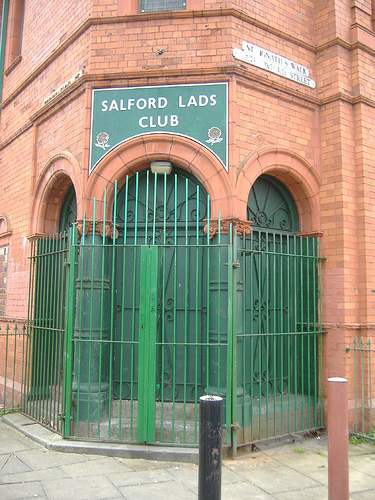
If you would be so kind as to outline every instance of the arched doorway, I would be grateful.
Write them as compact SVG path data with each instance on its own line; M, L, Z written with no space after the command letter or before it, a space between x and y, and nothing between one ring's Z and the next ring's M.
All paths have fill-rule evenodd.
M68 231L72 224L76 222L77 218L77 202L75 190L73 184L68 191L63 202L61 209L59 221L59 233L63 233L64 231Z
M320 330L318 308L318 243L316 238L305 238L298 235L298 214L292 196L281 182L268 175L262 175L255 182L249 195L247 211L248 219L252 221L252 234L246 241L243 257L244 281L244 350L243 375L242 382L245 394L250 400L247 424L250 428L251 440L307 429L319 426L318 409L319 360L318 349Z
M201 396L204 392L204 382L206 369L200 357L193 363L187 363L186 359L193 352L188 352L186 343L201 342L206 321L207 301L206 283L196 279L197 268L204 276L206 263L203 254L204 227L208 212L208 197L204 188L187 172L174 168L172 175L153 175L148 170L137 174L128 180L117 196L117 226L119 231L116 255L115 338L123 342L123 348L116 349L114 355L114 396L120 399L138 398L139 372L138 362L142 357L138 326L141 315L147 314L142 303L142 290L152 288L154 295L153 304L156 309L152 324L148 324L148 329L156 329L147 337L147 347L149 338L154 338L156 361L155 388L157 401L195 401L197 389ZM147 263L156 268L151 271L155 283L149 283L150 275L145 267ZM151 246L155 249L149 263L144 251ZM132 344L132 349L128 349L128 343Z
M69 243L68 230L76 220L77 208L76 196L74 186L64 189L65 193L60 210L60 217L56 216L58 222L59 232L32 240L31 245L31 262L28 321L30 337L30 353L27 357L26 361L31 363L30 370L25 369L25 381L28 393L25 402L25 411L48 427L59 430L61 425L57 415L62 412L62 394L63 356L65 329L65 308L67 271L66 262ZM63 182L68 183L69 179L65 178Z

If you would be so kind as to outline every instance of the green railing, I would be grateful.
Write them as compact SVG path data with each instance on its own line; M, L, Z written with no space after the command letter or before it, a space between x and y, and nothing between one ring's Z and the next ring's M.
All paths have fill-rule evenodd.
M83 220L81 229L74 228L70 255L69 296L74 298L75 307L67 307L71 313L67 323L66 356L67 388L65 412L65 437L171 444L197 445L198 440L198 404L200 396L207 393L223 395L225 401L224 428L231 429L231 372L233 336L231 318L228 314L228 282L232 267L232 246L230 240L218 233L216 239L210 239L209 198L187 179L180 183L175 176L160 178L148 176L139 180L136 176L134 185L127 182L114 201L113 220L107 222L105 211L102 220L96 220L96 202L93 209L94 219ZM232 437L229 431L226 440Z
M265 438L322 427L321 396L320 256L317 239L253 230L250 236L240 234L235 221L229 225L210 218L210 200L203 188L185 174L166 176L143 172L126 179L120 190L115 182L110 205L106 193L100 203L94 200L92 214L75 224L69 235L50 236L33 242L31 258L28 331L30 348L26 357L24 411L33 418L68 438L196 446L198 442L198 416L199 396L206 394L221 395L224 400L223 426L225 444L234 448Z
M25 370L23 411L53 431L61 432L60 415L62 411L63 385L63 357L65 337L65 309L67 297L66 290L66 263L68 248L68 233L60 233L31 241L29 302L28 311L28 325L29 342L27 351L24 359Z
M28 344L27 339L28 339L25 325L19 325L15 324L11 326L9 325L0 328L0 412L5 411L19 410L22 406L24 384L25 370L24 360L26 356L27 348Z
M360 340L354 338L353 345L346 348L346 352L353 354L354 381L350 381L354 392L354 418L351 418L351 433L358 436L362 436L371 439L375 439L374 434L374 412L373 414L374 388L373 380L374 372L373 367L375 350L372 346L371 338L366 341L361 337Z
M243 288L242 313L242 333L238 333L238 357L241 361L241 370L238 376L241 388L239 398L242 404L240 421L241 435L240 443L247 444L257 440L323 427L321 376L322 365L321 352L322 329L320 318L320 258L317 238L304 238L290 234L270 232L254 229L249 237L244 242L244 247L241 252L241 265Z

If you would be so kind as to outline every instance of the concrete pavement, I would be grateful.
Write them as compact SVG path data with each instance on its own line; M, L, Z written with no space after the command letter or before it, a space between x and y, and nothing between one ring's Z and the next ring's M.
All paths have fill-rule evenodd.
M197 461L197 450L180 451L168 448L109 445L104 444L100 447L69 441L69 443L18 413L13 413L0 418L0 499L5 500L32 498L55 500L71 499L76 500L115 499L142 500L150 498L154 500L188 500L197 498L198 466L190 461ZM326 435L322 435L319 439L292 436L276 443L263 443L255 453L234 459L223 459L222 482L222 500L295 499L327 500L328 466ZM371 444L350 445L350 499L367 500L375 498L375 446Z

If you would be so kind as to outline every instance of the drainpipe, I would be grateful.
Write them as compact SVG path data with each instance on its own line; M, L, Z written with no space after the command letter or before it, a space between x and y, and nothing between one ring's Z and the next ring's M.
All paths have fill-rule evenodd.
M7 28L8 12L9 0L3 0L1 24L0 50L0 104L2 101L3 80L4 70L5 53L6 43L6 36Z

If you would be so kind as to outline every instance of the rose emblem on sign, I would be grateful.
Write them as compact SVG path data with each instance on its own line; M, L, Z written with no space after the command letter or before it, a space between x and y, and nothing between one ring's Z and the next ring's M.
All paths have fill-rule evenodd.
M209 138L206 142L212 145L218 143L220 143L223 139L221 136L222 132L221 129L215 126L213 126L208 130L208 134Z
M109 134L105 132L100 132L96 137L96 141L95 146L96 146L104 150L111 146L108 144L109 138Z

